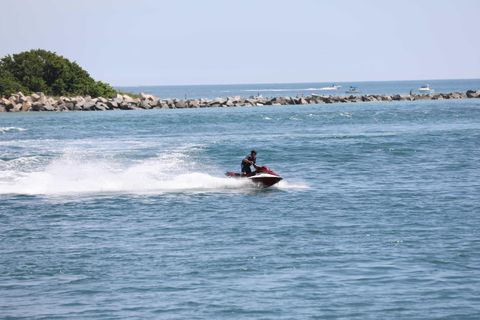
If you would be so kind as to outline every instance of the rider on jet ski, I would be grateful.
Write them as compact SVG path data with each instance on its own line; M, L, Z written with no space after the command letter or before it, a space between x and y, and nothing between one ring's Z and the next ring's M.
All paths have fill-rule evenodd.
M241 165L241 169L242 175L249 176L253 175L252 174L251 167L253 164L254 168L257 168L256 163L256 156L257 152L254 150L252 150L249 155L246 156L242 161Z

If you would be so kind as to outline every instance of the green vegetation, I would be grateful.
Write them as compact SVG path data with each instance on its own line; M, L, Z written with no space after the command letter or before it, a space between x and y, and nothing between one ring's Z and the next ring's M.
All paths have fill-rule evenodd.
M44 50L39 49L22 52L18 54L8 55L4 57L0 60L0 96L7 96L20 91L27 95L33 92L42 92L47 95L60 96L89 95L93 97L113 97L117 92L108 84L100 81L96 81L83 69L76 63L54 53Z

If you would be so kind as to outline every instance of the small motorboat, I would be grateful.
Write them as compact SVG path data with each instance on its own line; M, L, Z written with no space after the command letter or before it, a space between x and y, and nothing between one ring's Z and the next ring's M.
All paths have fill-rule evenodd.
M232 172L226 172L225 176L231 177L251 180L256 186L263 188L267 188L281 181L283 178L276 173L265 166L257 166L256 171L249 175L244 175L240 173Z
M426 93L430 93L434 91L428 84L422 86L417 89L419 92Z
M347 93L352 93L350 94L356 93L360 93L360 89L359 91L358 87L352 86L350 86L348 90L344 92Z

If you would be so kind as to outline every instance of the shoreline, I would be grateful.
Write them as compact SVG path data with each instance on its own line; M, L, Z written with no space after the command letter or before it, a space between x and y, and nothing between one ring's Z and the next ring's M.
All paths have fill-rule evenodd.
M304 96L287 97L267 97L257 96L249 98L238 96L210 99L206 98L190 99L163 99L147 94L141 93L137 99L125 94L118 94L113 98L92 98L88 96L64 97L53 97L47 96L42 93L34 93L30 95L25 95L20 92L7 97L0 98L0 112L35 112L98 111L121 110L156 109L174 109L220 107L263 106L299 105L318 104L345 103L378 102L430 100L461 99L480 98L480 90L469 90L462 92L397 95L368 95L354 94L341 96L321 95L312 94Z

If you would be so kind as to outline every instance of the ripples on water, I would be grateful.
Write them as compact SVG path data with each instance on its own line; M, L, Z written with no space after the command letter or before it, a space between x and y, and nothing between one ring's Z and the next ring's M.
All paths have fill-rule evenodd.
M1 317L62 318L245 318L288 319L297 318L394 319L478 319L480 315L480 217L480 168L480 101L462 101L220 109L37 114L5 114L0 117L0 308ZM259 190L245 183L224 178L223 171L238 169L241 158L253 147L259 151L259 161L282 174L286 180L277 188Z

